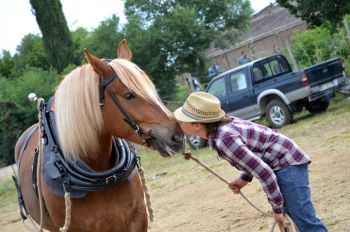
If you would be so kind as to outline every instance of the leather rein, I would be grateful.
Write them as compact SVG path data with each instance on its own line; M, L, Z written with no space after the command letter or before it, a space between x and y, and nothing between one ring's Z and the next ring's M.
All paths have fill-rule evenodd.
M118 77L114 70L112 68L112 73L108 78L104 79L100 76L99 87L99 104L102 108L104 105L104 91L107 90L107 92L111 98L114 103L118 108L123 115L124 117L124 121L139 135L143 142L143 146L144 145L148 147L151 147L152 141L152 137L150 133L145 133L143 129L132 119L130 117L121 105L117 98L116 98L108 87L108 85L116 79L118 78ZM108 64L111 60L107 59L102 59L104 62Z

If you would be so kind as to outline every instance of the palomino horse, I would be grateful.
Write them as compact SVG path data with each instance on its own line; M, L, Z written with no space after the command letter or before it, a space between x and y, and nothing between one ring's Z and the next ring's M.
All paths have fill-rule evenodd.
M115 147L114 137L123 138L135 143L141 144L146 142L148 146L158 150L162 156L168 156L172 153L181 149L182 141L182 133L172 114L162 103L151 80L139 67L130 61L132 55L124 39L118 46L118 58L108 62L98 59L85 50L85 54L89 63L75 69L63 79L55 92L54 101L48 110L54 112L57 128L57 139L64 158L69 164L82 163L96 173L105 173L112 169L118 158L113 151ZM123 182L98 191L87 191L84 196L71 198L71 218L69 231L102 231L135 232L147 231L148 218L143 189L139 174L134 167L130 176ZM17 141L15 153L17 165L19 163L18 177L25 207L32 218L39 223L40 219L39 200L36 192L33 187L32 167L35 153L37 154L40 133L36 124L26 130ZM40 180L40 190L44 207L42 219L42 226L49 231L58 231L65 223L65 202L63 196L53 192L46 180L42 170ZM42 159L46 162L44 151Z

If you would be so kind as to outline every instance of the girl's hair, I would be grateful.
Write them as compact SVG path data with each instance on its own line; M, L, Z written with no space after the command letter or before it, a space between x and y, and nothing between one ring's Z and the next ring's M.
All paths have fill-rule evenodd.
M210 123L206 123L204 124L207 131L207 135L215 134L220 126L225 124L233 120L233 118L226 116L224 117L220 120L221 121Z

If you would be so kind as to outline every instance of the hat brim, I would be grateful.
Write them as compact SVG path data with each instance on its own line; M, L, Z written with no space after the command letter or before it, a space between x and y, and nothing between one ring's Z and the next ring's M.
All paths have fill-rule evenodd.
M190 122L207 123L211 123L220 121L225 115L225 113L221 108L220 111L219 116L214 118L201 118L194 116L195 117L191 117L183 113L182 108L184 107L181 107L176 110L175 110L174 114L175 118L179 121L186 122Z

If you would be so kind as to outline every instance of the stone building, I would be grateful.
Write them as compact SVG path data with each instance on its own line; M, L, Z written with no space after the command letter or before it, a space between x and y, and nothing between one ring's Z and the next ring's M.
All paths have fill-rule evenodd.
M299 18L297 18L290 14L288 10L277 5L275 4L268 6L259 12L253 15L251 22L251 28L245 33L240 36L239 42L232 47L227 49L211 48L207 50L207 56L211 63L218 64L224 71L238 66L237 61L241 51L245 51L248 57L252 60L278 53L290 54L291 53L289 44L296 33L305 31L306 27L306 23ZM292 57L289 55L292 65L297 69L297 65Z

